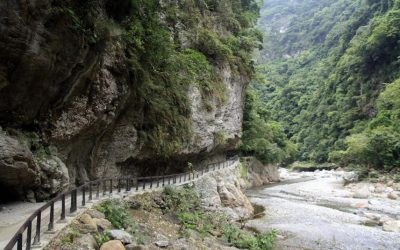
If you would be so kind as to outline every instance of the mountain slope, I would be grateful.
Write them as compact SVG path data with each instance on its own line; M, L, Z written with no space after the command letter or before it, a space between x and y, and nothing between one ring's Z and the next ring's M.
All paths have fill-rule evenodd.
M271 119L278 121L284 126L287 136L299 145L298 159L322 162L331 160L361 163L346 156L343 152L349 149L348 136L369 129L369 122L377 116L377 99L387 83L393 82L400 77L399 59L400 53L400 22L399 1L384 0L380 1L367 1L363 0L351 1L316 1L312 0L296 1L273 1L267 1L261 12L260 28L266 32L265 44L259 60L259 70L265 77L265 81L252 84L271 113ZM375 161L369 165L384 167L382 161ZM393 148L391 157L398 159L397 149Z

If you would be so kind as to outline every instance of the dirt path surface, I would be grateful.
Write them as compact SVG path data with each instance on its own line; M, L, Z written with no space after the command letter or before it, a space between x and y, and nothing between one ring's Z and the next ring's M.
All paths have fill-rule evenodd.
M247 191L253 203L266 207L265 216L248 222L246 225L260 231L266 231L272 228L277 229L281 235L277 249L349 249L362 250L366 249L383 250L400 249L400 228L395 227L400 225L400 200L388 199L389 192L398 195L398 190L379 184L364 183L352 184L345 187L343 177L348 173L340 171L325 171L309 173L291 173L281 169L282 182L265 187ZM390 232L384 230L397 231Z

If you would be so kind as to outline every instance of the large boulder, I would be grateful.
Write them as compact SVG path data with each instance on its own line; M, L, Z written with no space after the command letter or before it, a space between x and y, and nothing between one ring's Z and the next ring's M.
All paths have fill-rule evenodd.
M38 187L40 180L39 176L40 172L38 166L36 165L31 152L28 147L19 141L6 135L0 131L0 184L2 187L2 194L12 193L14 195L23 196L28 193L28 190Z
M84 250L94 250L98 249L98 245L94 237L90 234L84 234L74 239L74 240L73 244L77 246L77 249Z
M218 186L218 190L223 206L231 208L235 211L238 216L238 218L247 218L251 217L254 211L254 209L248 198L246 196L241 190L238 186L233 185L229 183L223 183L222 181L221 185Z
M85 213L86 214L82 214L78 219L79 222L81 223L77 225L77 227L81 233L94 233L98 232L98 227L96 223L93 218L89 215Z
M124 243L125 244L129 244L133 243L133 237L127 232L122 230L118 230L117 229L113 230L110 230L108 233L111 238L115 240L118 240Z
M104 230L111 229L112 227L112 223L108 220L103 218L99 219L97 218L93 218L93 220L97 225L98 231L101 232L106 231Z
M349 183L357 182L359 179L359 177L357 173L353 172L344 172L343 176L342 177L346 184Z
M57 156L53 155L46 155L36 159L37 164L40 168L40 174L41 184L39 189L36 193L36 197L40 200L43 200L48 198L65 190L69 185L69 177L68 170L66 166Z
M260 161L253 157L247 157L249 158L245 158L243 163L247 169L247 180L249 184L249 186L254 187L265 185L265 184L273 182L279 182L280 180L279 172L277 167L273 165L265 165L260 162Z
M112 240L110 241L109 241L105 243L101 246L100 250L125 250L125 248L123 244L122 245L121 241L117 240Z
M396 193L392 192L388 194L388 198L393 200L397 200L399 197Z
M104 213L101 212L95 209L89 209L85 212L93 218L100 219L105 219L105 217Z
M385 222L384 222L383 226L383 230L386 231L391 232L395 232L400 233L400 220L389 220Z
M212 210L219 210L225 212L232 219L248 218L252 216L254 210L250 202L243 192L244 187L242 184L241 172L238 164L235 168L229 169L225 169L211 173L194 182L194 187L196 192L202 201L203 205Z
M371 196L369 189L366 187L362 187L360 188L355 191L353 196L354 198L363 199L369 198L370 194Z

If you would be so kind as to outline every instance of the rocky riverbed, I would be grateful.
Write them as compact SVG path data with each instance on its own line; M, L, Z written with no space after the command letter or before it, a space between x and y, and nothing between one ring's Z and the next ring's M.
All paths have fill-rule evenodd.
M296 173L280 169L281 182L249 190L247 194L252 202L265 208L264 215L253 220L248 221L247 226L262 232L275 228L279 233L278 249L384 249L400 249L400 201L398 197L400 193L400 184L390 181L383 183L370 183L366 182L348 183L357 179L355 174L343 171L321 171Z

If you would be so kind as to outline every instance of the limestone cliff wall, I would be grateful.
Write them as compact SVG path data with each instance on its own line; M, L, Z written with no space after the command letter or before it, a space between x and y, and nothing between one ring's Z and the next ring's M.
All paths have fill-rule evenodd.
M166 158L154 153L140 136L146 120L145 106L138 106L135 101L138 95L134 91L135 86L139 84L128 70L126 46L119 37L120 30L108 31L104 38L93 43L86 34L81 34L72 29L77 24L69 12L53 5L61 1L42 0L22 1L8 0L0 2L0 125L3 130L0 136L0 148L5 151L0 156L0 181L6 190L17 190L22 196L34 192L36 197L43 198L56 193L65 188L66 182L75 185L94 178L124 174L158 174L182 170L187 162L200 163L209 157L224 157L226 151L234 149L241 135L242 115L244 91L248 78L242 74L234 74L230 64L223 63L215 65L216 71L225 89L223 103L217 98L211 99L213 110L205 109L199 86L189 81L187 95L190 101L190 117L193 136L185 142L185 146L174 152ZM89 24L94 26L111 18L113 5L110 1L104 0L88 15ZM186 41L187 32L181 28L176 28L173 32L177 32L183 45L190 48L191 44ZM212 28L219 33L230 33L222 25ZM17 163L2 161L11 155Z

